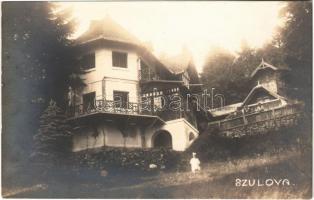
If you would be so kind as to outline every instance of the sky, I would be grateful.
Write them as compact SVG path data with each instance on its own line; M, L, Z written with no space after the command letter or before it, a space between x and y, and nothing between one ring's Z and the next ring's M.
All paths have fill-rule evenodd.
M94 2L90 3L84 2L74 2L62 3L66 6L73 6L74 16L79 22L77 29L76 36L87 30L90 20L97 19L101 19L108 15L143 42L151 42L155 54L165 53L170 55L174 55L178 53L185 47L189 49L193 56L194 62L200 73L206 57L211 48L219 46L234 52L240 51L241 42L246 41L250 46L258 48L269 41L276 29L281 23L278 13L283 3L277 2L237 2L233 1L221 2L185 2Z

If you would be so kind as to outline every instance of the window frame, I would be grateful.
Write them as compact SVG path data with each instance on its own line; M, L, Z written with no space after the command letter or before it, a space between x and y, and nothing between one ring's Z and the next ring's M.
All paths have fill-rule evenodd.
M161 111L165 109L165 107L166 103L164 98L162 97L164 96L154 96L153 99L153 103L154 111Z
M188 138L189 136L189 142L193 141L196 137L195 136L193 132L189 132Z
M127 52L119 51L112 51L112 57L111 55L112 61L112 67L118 69L128 69L128 54ZM123 62L120 60L121 61L116 61L119 63L117 64L114 58L114 55L119 55L119 53L121 57L121 55L125 55L125 66L119 65Z
M96 53L94 52L89 52L91 53L87 53L81 56L80 63L81 61L81 66L84 71L88 71L96 69ZM87 66L84 62L89 63L86 61L84 61L84 57L85 58L88 56L92 56L92 65L88 66L90 65Z
M93 106L89 109L94 109L96 105L95 106L96 102L96 93L94 90L93 92L89 92L82 95L82 99L83 109L85 111L87 111L90 105ZM87 101L85 104L84 100L84 96L85 97L88 95L92 95L93 94L94 96L94 98L93 102L94 100L93 104L89 104L93 101L90 101L87 105Z
M128 109L129 105L128 107L129 103L129 94L131 94L127 91L113 90L113 101L116 107L116 103L115 96L118 96L114 94L117 93L122 93L126 94L126 102L123 102L123 98L122 100L121 104L122 103L119 107L118 105L117 108L121 108Z

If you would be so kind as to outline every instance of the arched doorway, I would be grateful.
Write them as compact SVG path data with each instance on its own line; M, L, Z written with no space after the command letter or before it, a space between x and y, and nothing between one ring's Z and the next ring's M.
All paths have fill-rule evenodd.
M172 138L169 132L168 132L164 130L159 130L161 131L157 131L154 135L152 139L153 145L153 147L157 147L172 148Z

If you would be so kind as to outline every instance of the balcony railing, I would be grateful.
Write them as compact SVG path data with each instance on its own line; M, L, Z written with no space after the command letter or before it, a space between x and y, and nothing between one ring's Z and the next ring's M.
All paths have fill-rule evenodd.
M92 103L85 105L87 104L80 104L75 106L69 107L67 112L69 117L74 117L89 114L103 112L111 113L126 114L140 114L142 113L140 107L141 105L138 103L127 102L123 104L110 100L97 100Z
M221 135L230 135L234 136L239 135L252 134L252 126L256 129L263 129L271 130L277 128L289 126L296 124L301 112L302 108L302 104L292 104L270 110L251 113L244 113L240 116L234 116L234 117L215 122L209 123L209 128L211 128L219 131ZM259 130L255 130L256 133Z
M157 116L166 121L171 120L182 118L186 118L189 122L189 119L187 115L183 112L179 110L177 111L168 110L168 109L164 110L160 110L160 108L154 105L153 108L151 104L143 103L134 103L130 102L126 103L117 102L110 100L97 100L92 103L88 105L84 104L80 104L75 106L69 107L67 110L67 114L69 118L76 117L80 117L86 115L100 113L125 114L123 115L146 115Z
M246 115L249 114L258 113L262 111L264 111L271 110L276 108L283 107L283 106L280 99L275 99L277 100L273 100L259 104L257 104L249 105L248 107L244 107L243 110L243 111ZM237 110L228 116L227 119L229 119L234 118L238 116L242 116L243 115L242 110Z
M81 104L74 106L72 106L68 107L67 112L68 117L76 117L89 114L98 113L111 113L131 115L148 115L159 116L166 119L171 118L180 118L179 114L176 112L169 112L159 111L157 107L155 104L152 108L152 105L145 103L138 103L128 102L122 103L118 101L106 100L95 100L94 102L86 105L87 104Z

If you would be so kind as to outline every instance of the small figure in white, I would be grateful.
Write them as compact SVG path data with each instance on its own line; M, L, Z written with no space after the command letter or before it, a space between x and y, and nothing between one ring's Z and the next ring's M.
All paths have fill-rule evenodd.
M193 156L190 161L191 169L192 172L195 173L197 172L195 171L199 171L201 170L200 165L200 160L196 157L196 153L194 152L193 151L192 156Z

